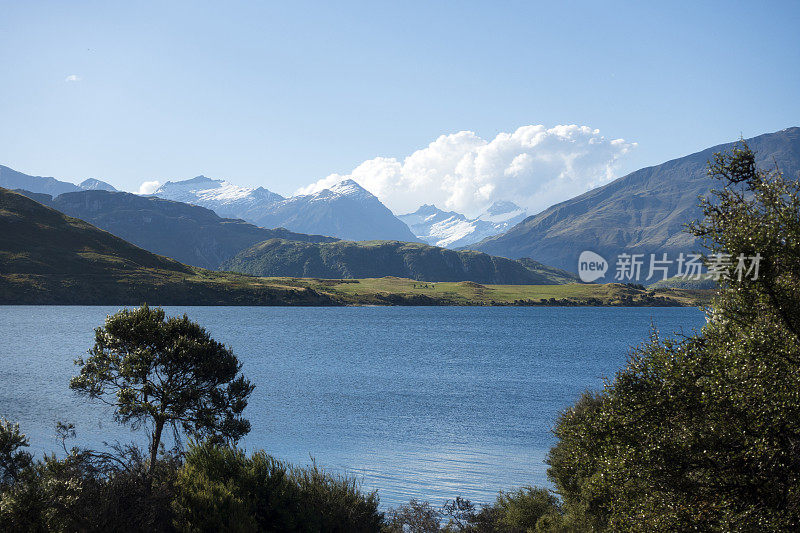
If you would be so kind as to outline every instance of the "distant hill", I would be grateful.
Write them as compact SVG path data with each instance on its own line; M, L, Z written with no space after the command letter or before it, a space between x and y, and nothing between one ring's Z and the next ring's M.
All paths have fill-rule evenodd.
M72 217L79 218L149 251L172 258L184 263L214 270L238 252L258 242L274 238L312 242L331 242L338 239L317 235L308 235L291 232L282 228L274 229L261 228L240 220L222 218L209 209L154 197L146 197L128 193L93 190L61 194L55 198L19 191Z
M707 194L716 183L706 175L706 164L713 154L731 148L731 142L652 167L641 169L570 200L555 205L536 215L527 218L503 234L488 238L467 248L510 258L529 257L555 267L576 271L578 257L583 250L591 250L603 256L612 266L605 279L614 275L615 257L620 253L669 253L671 258L680 253L700 250L695 239L683 231L683 225L699 217L698 196ZM800 171L800 128L795 127L746 140L756 153L759 167L774 168L775 163L787 175L797 178Z
M382 239L418 242L412 231L373 195L351 180L346 180L327 189L311 194L284 198L266 189L240 187L223 180L216 180L200 176L189 180L165 183L154 194L159 197L206 207L223 216L240 218L262 227L283 227L295 232L326 235L349 240L363 240Z
M22 195L0 188L0 304L94 304L135 305L144 302L165 305L218 305L237 304L260 305L328 305L336 303L330 296L318 293L311 289L291 287L255 278L226 273L217 273L184 265L176 261L148 252L76 218L72 218Z
M52 177L31 176L4 166L0 165L0 187L12 190L21 189L35 193L48 194L52 196L56 196L63 193L84 190L102 190L115 191L116 189L108 183L92 178L84 180L79 186L72 183L58 180Z
M580 283L579 277L573 273L565 270L549 266L529 258L520 258L515 261L521 264L526 268L531 271L547 278L551 284L557 284Z
M417 237L428 244L454 249L478 242L487 237L499 234L509 229L525 218L525 211L511 202L503 202L497 201L478 217L471 219L457 212L440 210L434 205L423 205L415 212L398 216L399 219L406 223Z
M54 196L68 192L72 192L81 190L81 188L75 184L58 180L52 177L31 176L17 171L5 166L0 165L0 187L8 189L22 189L36 193L42 193Z
M525 263L476 252L459 252L422 244L393 241L364 241L360 242L342 241L331 243L305 243L274 239L253 245L222 264L222 269L260 276L286 276L328 278L372 278L390 276L425 281L465 281L494 284L556 284L574 282L578 280L577 276L533 262Z

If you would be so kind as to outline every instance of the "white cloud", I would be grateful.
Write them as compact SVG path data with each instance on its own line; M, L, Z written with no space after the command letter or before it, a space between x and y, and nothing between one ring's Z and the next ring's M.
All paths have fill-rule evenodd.
M612 180L619 158L637 145L621 139L611 140L601 136L599 130L577 125L561 125L550 128L540 125L522 126L512 133L501 133L488 142L469 130L441 136L426 147L406 157L402 162L394 158L379 157L363 162L347 175L332 174L296 192L308 194L330 186L344 179L353 179L375 195L397 214L413 211L423 203L434 203L440 208L458 211L474 217L496 200L510 200L534 213Z
M141 184L137 194L143 195L147 195L152 194L157 190L160 184L160 181L146 181Z
M77 82L82 80L83 79L79 76L75 74L71 74L73 75L70 75L65 78L65 82Z

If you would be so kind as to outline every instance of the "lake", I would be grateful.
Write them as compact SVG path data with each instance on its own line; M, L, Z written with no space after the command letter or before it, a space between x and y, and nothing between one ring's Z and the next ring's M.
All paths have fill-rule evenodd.
M458 494L480 503L492 501L498 491L528 484L547 484L545 457L554 440L550 431L559 412L572 404L584 390L601 388L603 377L611 377L625 362L629 348L645 340L654 324L663 336L690 332L706 323L701 311L689 308L398 307L302 308L248 307L166 307L168 314L186 314L207 328L214 338L230 346L244 364L243 372L256 386L245 414L252 424L252 432L240 443L249 450L263 449L280 459L307 465L312 457L323 467L359 476L365 489L379 489L382 507L395 506L417 497L438 506ZM104 441L130 442L136 435L114 423L108 408L76 396L68 389L69 378L77 372L72 360L85 354L93 342L93 329L119 307L43 306L0 306L0 415L19 423L37 456L57 448L53 430L56 421L74 422L78 433L73 445L100 447Z

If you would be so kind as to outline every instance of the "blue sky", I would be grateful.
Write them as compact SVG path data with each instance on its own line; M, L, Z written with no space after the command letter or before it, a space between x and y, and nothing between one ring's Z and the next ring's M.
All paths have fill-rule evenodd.
M334 173L346 175L363 162L378 157L401 159L444 135L468 129L484 140L526 125L579 124L599 129L602 136L638 144L619 158L615 171L618 175L727 141L800 124L800 2L735 3L481 2L256 3L252 2L0 2L0 163L28 173L75 181L95 176L125 190L136 190L143 180L185 179L200 174L225 178L242 185L261 185L284 195Z

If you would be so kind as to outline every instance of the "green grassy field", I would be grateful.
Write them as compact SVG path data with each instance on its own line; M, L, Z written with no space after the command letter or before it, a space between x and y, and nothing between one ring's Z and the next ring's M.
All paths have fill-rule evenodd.
M669 289L649 290L621 284L584 284L574 283L562 285L486 285L469 282L423 282L402 278L387 277L353 280L327 280L303 278L256 278L285 287L299 287L312 289L318 293L327 295L348 305L556 305L639 306L692 306L703 305L709 301L714 291Z

